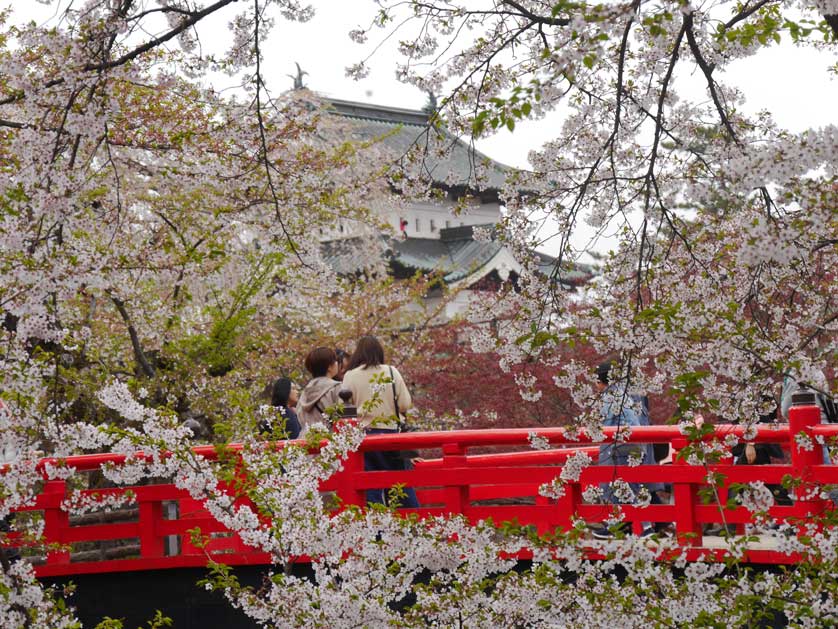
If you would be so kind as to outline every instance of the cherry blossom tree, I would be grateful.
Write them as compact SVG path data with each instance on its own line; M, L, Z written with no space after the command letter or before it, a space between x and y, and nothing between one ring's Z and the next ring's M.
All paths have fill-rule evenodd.
M325 330L348 329L352 316L338 306L364 287L335 274L319 256L318 230L343 217L377 234L381 222L372 207L386 192L386 161L376 147L345 143L346 131L308 92L271 97L261 76L261 41L268 35L275 11L288 19L306 19L311 11L294 3L253 3L232 17L228 53L218 57L203 56L195 38L198 23L232 4L100 2L66 8L56 28L15 24L3 13L0 40L0 167L3 173L0 207L2 337L3 461L1 517L30 500L40 481L34 467L39 455L62 456L91 449L188 448L190 434L179 422L190 411L206 416L209 423L246 419L254 426L255 393L281 371L296 368L301 358L282 360L276 346L318 342ZM26 609L37 626L59 626L48 596L35 585L25 561L7 565L4 559L6 626L18 626ZM209 70L230 72L241 80L239 96L225 97L199 79ZM389 291L396 301L412 299L411 285ZM387 303L379 326L393 320Z
M4 13L0 38L0 225L2 330L0 439L7 456L0 483L0 517L32 500L41 480L35 459L103 449L126 455L126 463L102 470L109 482L131 485L149 478L170 478L248 544L271 554L276 571L259 591L240 587L229 569L215 564L207 583L264 626L405 626L710 625L721 615L732 625L752 624L778 610L801 627L836 618L834 528L810 525L802 539L784 524L776 535L779 549L811 558L795 572L752 574L740 565L691 564L672 540L651 548L638 539L605 546L609 561L589 561L580 544L585 524L542 537L515 526L471 525L458 517L404 518L385 508L329 510L317 490L364 438L357 426L309 428L308 444L275 448L234 424L269 411L251 398L281 347L306 337L343 341L352 333L398 326L391 307L420 295L423 287L366 286L336 277L320 259L315 228L346 216L379 228L374 201L392 184L419 191L423 181L387 169L388 160L372 147L334 141L343 133L305 93L271 97L262 75L263 45L277 19L306 20L313 9L294 1L89 0L64 10L55 28L12 24ZM513 372L528 361L555 371L554 383L569 391L592 430L599 419L586 361L555 361L570 344L585 343L595 354L620 353L625 374L652 393L679 383L693 410L706 406L730 417L756 405L757 391L788 371L804 378L835 356L835 241L834 127L794 135L777 128L767 116L749 121L736 107L741 95L717 81L726 63L783 37L833 47L832 7L776 2L713 5L487 2L483 10L432 1L407 3L420 24L417 36L405 39L399 76L426 89L450 88L437 118L455 132L479 137L567 103L571 112L561 134L532 155L533 171L509 179L501 238L527 265L516 288L486 302L471 317L499 321L497 327L475 326L473 348L497 352L500 368ZM72 612L37 584L28 563L3 557L0 618L4 626L73 626ZM575 307L556 281L575 254L569 237L581 220L625 235L583 307ZM208 414L224 404L241 452L213 462L194 453L181 414L194 407ZM540 276L528 255L534 207L561 225L562 253L553 278ZM225 52L206 55L199 43L202 24L210 15L229 17L230 38ZM697 68L707 87L706 102L676 98L681 63ZM240 78L239 96L222 96L203 80L216 71ZM302 553L312 558L313 578L298 577L283 568ZM454 38L453 56L440 56L426 72L415 64L440 52L444 38ZM574 457L556 482L576 479L587 462ZM758 486L741 499L755 512L766 508ZM396 8L383 1L376 24L387 27ZM515 570L517 552L533 552L532 569ZM48 477L71 478L74 469L48 464ZM516 383L534 397L533 382L525 372ZM226 479L243 478L232 496ZM396 350L407 354L415 345L411 338Z
M345 342L349 334L339 323L356 319L347 290L364 291L357 283L337 277L319 257L318 228L331 225L338 217L355 219L376 234L380 224L370 204L384 192L385 163L375 148L365 150L342 141L347 133L333 117L323 114L313 94L298 93L270 99L259 75L258 38L268 34L267 8L258 2L234 20L232 48L224 59L201 56L183 32L231 3L219 2L201 11L173 2L154 9L131 3L90 3L86 10L67 10L67 29L47 30L32 26L8 28L3 60L8 67L3 83L4 193L4 334L9 345L3 394L16 408L53 416L58 423L96 416L95 393L110 376L125 378L155 402L180 412L220 384L225 391L270 372L270 360L262 360L253 370L235 369L268 352L275 371L297 367L276 348L277 336L297 337L303 345L328 328ZM242 94L228 99L186 77L210 69L241 70ZM34 372L33 357L43 378L53 378L50 390L16 390L15 377ZM146 42L139 35L161 25L147 21L165 14L172 23ZM305 19L309 11L281 4L287 16ZM390 291L394 301L413 299L409 288ZM164 49L165 41L186 37L177 50ZM380 299L362 298L370 314ZM237 42L249 35L255 38L244 51Z
M484 334L476 338L478 348L501 352L503 369L574 342L589 342L601 355L617 355L632 383L655 394L681 379L706 392L695 403L726 417L751 416L760 396L788 374L808 382L835 362L837 313L833 299L836 246L835 199L835 126L792 133L777 126L767 112L751 118L740 107L747 95L724 82L728 65L780 43L823 50L825 64L836 43L834 3L728 2L698 4L666 3L503 2L383 2L373 22L350 33L357 42L377 37L379 28L398 37L403 58L397 74L404 81L442 96L436 122L476 140L558 110L566 114L560 130L529 155L533 170L509 179L502 236L523 260L531 247L543 244L534 228L546 220L557 226L559 259L553 280L583 252L573 244L583 222L597 234L620 234L596 289L588 292L585 308L576 308L576 299L533 271L522 278L521 293L474 314L475 320L504 320L493 340ZM558 366L561 383L575 390L579 402L592 399L592 388L575 386L592 367L583 361ZM374 54L348 71L352 74L375 60ZM474 186L480 186L480 171L474 170Z

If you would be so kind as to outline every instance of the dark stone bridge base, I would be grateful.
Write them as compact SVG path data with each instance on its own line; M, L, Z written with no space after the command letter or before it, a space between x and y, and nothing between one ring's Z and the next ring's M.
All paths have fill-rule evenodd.
M220 593L209 592L195 584L207 575L209 570L198 568L180 568L163 570L94 574L60 578L42 579L42 583L61 586L71 582L76 585L75 593L68 598L67 603L74 608L85 629L91 629L106 617L123 620L125 629L145 628L157 609L173 620L172 627L179 629L255 629L257 624L232 607ZM267 571L267 566L237 567L234 572L242 585L261 586Z
M179 568L162 570L75 575L71 577L41 579L45 585L63 586L71 582L76 585L76 590L66 603L74 608L84 629L92 629L106 617L123 620L124 629L145 628L158 610L173 620L172 628L181 629L257 629L258 625L238 610L234 609L222 595L197 586L197 582L208 575L207 568ZM270 566L238 566L233 570L241 585L258 588L264 584ZM775 614L773 620L763 621L754 625L755 629L771 629L785 627L788 622L782 614ZM299 564L294 567L295 576L314 576L308 564ZM530 567L530 562L521 560L515 570L523 570ZM569 583L575 580L575 574L567 573L562 578ZM759 565L754 569L773 571L775 567ZM619 569L615 573L620 580L625 573Z

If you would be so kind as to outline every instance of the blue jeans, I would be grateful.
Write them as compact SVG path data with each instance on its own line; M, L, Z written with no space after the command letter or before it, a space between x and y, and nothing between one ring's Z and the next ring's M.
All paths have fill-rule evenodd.
M364 471L400 471L412 469L412 464L401 457L398 451L372 451L364 453ZM388 504L389 496L389 490L385 488L371 489L366 490L367 503ZM415 491L412 487L404 487L405 496L400 501L398 506L406 508L418 508L419 504ZM397 429L369 428L364 431L368 434L388 434L399 433Z
M598 466L628 466L630 455L641 451L641 446L634 444L608 444L600 446ZM616 504L620 502L614 494L611 483L601 484L604 500L609 503ZM636 497L640 488L640 483L628 483Z
M625 466L629 464L630 455L642 455L644 463L648 460L654 461L650 444L615 444L611 443L600 446L598 465L603 466ZM618 505L620 502L614 493L611 483L600 484L605 502ZM656 491L663 487L657 483L645 483L647 487L654 497ZM641 487L641 483L628 483L635 497L634 503ZM643 521L641 525L644 529L650 527L652 523Z

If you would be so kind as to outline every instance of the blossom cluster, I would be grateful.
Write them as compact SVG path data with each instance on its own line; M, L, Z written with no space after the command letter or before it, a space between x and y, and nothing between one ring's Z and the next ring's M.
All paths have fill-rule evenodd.
M342 141L350 134L305 93L271 98L264 88L262 44L279 18L307 21L313 9L295 0L267 0L229 10L229 48L217 58L202 53L199 18L235 3L168 2L151 11L143 4L92 0L63 12L55 28L32 24L9 28L0 14L0 276L2 375L0 517L31 503L43 478L35 452L57 457L44 468L48 478L84 483L60 458L79 452L107 450L125 458L101 469L106 480L124 486L166 477L248 544L272 554L276 572L257 593L219 574L211 584L258 623L316 626L609 626L694 625L716 616L735 626L753 623L754 600L772 610L792 592L797 598L782 611L791 624L811 626L838 613L830 575L836 565L835 527L801 522L802 536L782 524L772 536L779 549L812 559L794 574L726 578L721 562L689 562L674 540L651 548L640 539L603 543L604 562L588 560L577 528L545 538L459 517L404 518L385 508L331 510L319 487L356 454L363 432L357 428L307 427L306 444L268 445L255 439L254 377L273 372L271 347L322 332L333 322L346 322L361 290L331 270L320 253L318 231L344 219L356 221L373 237L381 225L375 209L393 203L390 187L405 195L429 192L426 160L445 156L449 134L430 134L426 146L409 149L398 170L376 149ZM811 380L838 352L834 302L838 143L835 125L794 133L779 128L768 115L746 116L744 95L721 81L727 66L755 53L786 28L834 9L834 2L770 3L748 8L727 0L706 8L682 3L466 3L429 1L411 4L405 27L419 29L400 40L397 78L428 91L457 86L440 111L449 132L479 138L564 109L566 118L531 156L532 172L509 174L501 224L475 236L503 243L521 264L513 289L474 300L472 348L493 353L529 402L543 398L531 366L536 360L558 371L552 385L568 388L579 407L576 432L602 442L602 400L585 360L557 364L555 349L587 343L601 356L619 356L619 376L634 390L675 396L683 418L699 411L752 423L763 413L765 393L790 374ZM0 625L73 626L72 612L55 602L25 561L11 561L0 574ZM586 248L575 237L583 222L599 240L618 235L596 281L578 299L565 290ZM181 419L198 407L223 435L242 437L242 450L202 457L192 449L195 434ZM410 300L411 292L380 280L384 263L370 264L369 283L384 286L374 306L382 313ZM557 498L591 461L574 454L541 495ZM245 101L223 95L202 81L213 70L240 77ZM118 508L123 502L90 492L64 501L69 512ZM770 505L768 487L757 484L736 494L744 508L763 513ZM533 249L546 243L539 226L551 224L560 255L548 271ZM686 461L699 466L726 452L731 442L699 442ZM610 484L616 499L643 506L651 497L619 479ZM467 186L479 195L488 178L485 160L475 159ZM300 555L311 557L312 577L287 574L283 567ZM403 3L383 1L375 25L385 27ZM534 556L532 569L518 571L514 557L525 550ZM817 500L821 488L799 486L796 500ZM693 76L701 82L701 99L679 88ZM380 240L370 236L358 251L381 254ZM238 494L222 481L246 469ZM369 58L348 68L359 79L371 68ZM584 499L600 501L601 487L588 487ZM798 447L815 449L809 436L797 435ZM364 42L368 30L356 29L351 38Z

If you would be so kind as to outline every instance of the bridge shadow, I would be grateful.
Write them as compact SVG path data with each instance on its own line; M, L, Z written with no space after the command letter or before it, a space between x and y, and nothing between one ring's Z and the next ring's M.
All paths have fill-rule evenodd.
M179 629L257 629L257 623L232 606L220 593L210 592L196 584L208 575L206 568L178 568L174 569L111 573L79 574L68 577L40 578L45 585L65 586L71 582L77 586L74 593L67 600L68 605L74 608L83 627L94 627L106 616L123 620L125 628L145 627L157 609L173 620L172 627ZM233 570L242 586L251 586L257 589L264 584L269 571L269 566L239 566ZM293 571L296 576L312 576L310 564L296 564Z
M170 618L177 629L255 629L260 625L235 608L219 593L211 592L197 585L198 581L207 576L209 570L201 568L178 568L174 569L113 573L81 574L71 577L41 578L44 584L62 586L72 583L77 586L75 592L66 602L75 609L83 627L94 627L106 616L123 620L126 629L145 626L158 610ZM253 566L237 566L232 570L242 586L250 586L257 590L265 583L270 571L267 565ZM774 612L771 619L762 619L750 625L750 629L772 629L786 627L788 622L784 615ZM314 579L310 564L295 564L292 571L295 576ZM569 585L575 582L578 575L570 570L560 574L560 579ZM392 603L392 608L399 609L411 605L415 599L410 593L404 600ZM522 560L512 569L518 573L532 568L532 561ZM779 566L751 565L750 569L759 572L781 570ZM621 583L626 577L626 571L618 565L612 573ZM418 581L428 583L431 575L426 572L418 577ZM683 577L681 569L672 569Z

